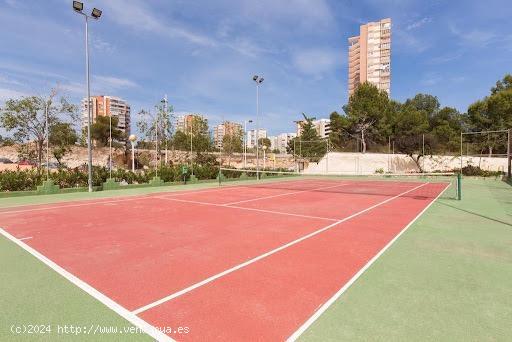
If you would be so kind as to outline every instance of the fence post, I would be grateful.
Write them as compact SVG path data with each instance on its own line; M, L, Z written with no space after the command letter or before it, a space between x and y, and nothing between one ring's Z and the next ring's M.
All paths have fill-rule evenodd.
M462 174L463 164L463 133L461 130L460 139L460 174Z
M457 199L460 200L461 200L462 196L461 191L462 186L461 185L462 179L462 175L463 174L459 173L457 175Z
M511 138L512 133L512 129L509 129L508 131L508 135L507 154L507 164L508 168L507 173L508 179L510 180L512 176L512 136Z

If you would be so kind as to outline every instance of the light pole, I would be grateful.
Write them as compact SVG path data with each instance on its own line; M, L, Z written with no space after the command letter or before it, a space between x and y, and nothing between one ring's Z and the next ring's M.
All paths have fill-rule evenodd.
M49 128L49 122L48 115L49 107L50 105L48 100L45 105L45 115L46 135L46 173L47 179L45 180L49 181Z
M88 118L87 133L88 157L88 191L92 193L92 156L91 133L91 108L90 85L89 57L88 44L88 19L91 18L96 20L100 18L102 14L102 11L94 7L90 16L89 16L83 12L83 3L78 1L73 1L73 8L75 12L84 16L85 20L85 47L86 67L87 101Z
M109 178L112 178L112 112L110 112L109 119Z
M259 179L259 126L259 87L264 80L264 78L257 75L253 75L253 80L256 84L256 159L257 179Z
M250 120L244 120L244 149L243 147L244 155L244 169L246 168L247 160L247 123L251 123L254 121Z
M156 137L155 152L155 176L158 177L158 167L159 141L158 133L159 127L159 114L157 109L156 121L155 123L156 127L155 132Z
M167 95L164 95L164 98L160 101L163 105L163 109L162 117L165 121L163 129L164 129L165 143L165 165L167 165L168 159L168 136L167 138L168 124L169 118L167 117L168 113L168 104Z
M135 173L135 144L137 139L136 135L133 135L133 134L129 136L129 140L131 144L132 150L132 172Z
M191 174L194 175L193 156L193 126L195 119L193 117L190 123L190 156L191 170Z
M263 170L267 169L266 168L266 152L267 146L265 145L262 146L263 152Z

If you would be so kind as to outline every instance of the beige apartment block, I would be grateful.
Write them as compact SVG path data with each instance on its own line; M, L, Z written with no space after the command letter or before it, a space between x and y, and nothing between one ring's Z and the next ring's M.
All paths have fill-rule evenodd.
M235 136L241 139L243 138L243 132L242 125L238 123L226 121L214 127L213 138L214 136L214 143L216 147L220 149L223 148L223 140L225 135Z
M120 98L112 96L101 95L99 96L91 96L91 117L92 123L95 123L98 116L117 117L118 121L117 128L123 132L127 138L130 135L131 113L130 105L124 100ZM86 128L88 125L88 114L87 97L81 100L82 124L82 128Z
M195 120L199 120L204 118L201 114L184 114L186 115L181 115L177 117L175 121L175 125L176 131L179 131L187 133L190 131Z
M349 45L348 62L349 60L348 77L348 84L349 96L353 94L358 85L367 81L390 94L391 65L391 19L387 18L376 22L371 22L360 26L360 35L348 39Z
M312 122L319 136L323 139L328 138L331 131L330 122L331 124L330 119L320 119L316 120L313 120ZM306 122L305 120L301 120L299 121L295 121L297 130L296 136L301 136L302 134L303 127Z

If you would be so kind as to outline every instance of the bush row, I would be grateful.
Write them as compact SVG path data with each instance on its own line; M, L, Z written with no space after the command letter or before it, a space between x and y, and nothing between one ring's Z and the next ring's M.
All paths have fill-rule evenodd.
M469 165L462 168L462 174L465 176L469 176L490 177L498 177L503 175L503 172L499 171L494 171L484 170L477 166ZM456 170L457 173L460 170Z
M35 190L46 178L46 174L42 173L35 169L30 170L6 171L0 172L0 191L24 191ZM82 168L76 168L74 169L61 169L57 171L51 171L50 178L61 188L67 188L86 187L88 180L87 170ZM139 184L148 183L156 175L155 170L146 170L138 172L130 172L132 170L118 169L112 171L112 177L118 182L125 182L129 184ZM182 169L178 164L173 166L163 166L158 169L158 176L165 182L178 182L183 180ZM215 179L218 174L218 166L209 163L205 164L194 165L193 170L195 177L200 180L206 180ZM472 165L463 168L462 173L466 176L497 177L503 174L498 171L488 171ZM93 186L101 186L109 177L109 172L108 168L102 167L93 167ZM238 178L243 174L239 171L231 171L225 170L222 174L228 178ZM187 180L190 178L192 170L190 166L185 176ZM254 177L255 173L249 173L248 176ZM283 169L280 171L287 171Z

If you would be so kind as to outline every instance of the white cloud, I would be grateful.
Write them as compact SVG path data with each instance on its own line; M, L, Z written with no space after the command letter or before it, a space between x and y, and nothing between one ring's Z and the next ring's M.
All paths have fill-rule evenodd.
M37 65L33 65L17 63L13 63L8 61L0 61L0 69L6 70L10 73L16 74L27 75L32 77L35 76L46 79L63 79L67 78L63 75L50 71L46 68L41 67Z
M297 51L293 57L293 62L295 66L301 73L309 75L314 75L321 78L322 74L331 70L342 61L342 55L330 49L318 48L311 49Z
M67 82L65 83L61 83L58 85L58 89L60 90L66 95L80 96L81 97L85 95L86 93L85 84L80 83L76 82Z
M5 3L11 7L14 8L20 8L22 7L22 3L21 1L13 0L5 0Z
M419 28L423 26L428 23L432 22L432 19L428 17L425 17L421 19L414 22L413 22L406 27L406 30L411 30Z
M463 82L467 80L467 77L465 76L455 76L451 78L450 77L450 81L453 83L459 83Z
M441 75L440 73L436 72L429 72L422 76L424 77L420 80L421 85L429 87L437 85L443 83L461 83L467 80L468 79L464 76L451 76Z
M430 64L435 64L433 65L447 63L458 59L463 56L463 52L461 51L457 51L459 52L451 53L431 58L428 62Z
M110 43L106 41L99 37L92 36L91 39L91 44L94 49L102 53L112 54L115 50L115 46Z
M251 0L240 1L247 14L255 18L268 17L280 20L287 18L293 20L297 26L297 24L327 24L333 20L332 12L326 0L289 0L285 1L267 0L261 0L257 1Z
M8 100L9 99L15 99L17 98L29 96L29 95L23 92L5 88L0 88L0 103L2 103Z
M101 84L101 88L104 88L109 89L107 88L116 89L129 88L138 87L137 83L127 79L114 77L110 76L94 76L95 83L96 82Z
M271 50L257 44L256 44L249 39L245 38L234 38L230 41L226 42L226 46L243 55L254 58L264 53L268 53L272 52Z
M394 32L394 36L396 37L395 42L399 47L408 52L421 53L430 48L430 43L424 39L420 39L416 34L412 34L407 31L396 29Z
M24 85L21 81L20 83L19 81L7 76L0 75L0 84L13 85L21 86Z
M126 89L138 87L138 84L130 80L126 79L109 76L93 76L91 83L91 94L96 95L100 94L117 96L121 96L120 92ZM66 95L76 96L81 97L85 96L86 92L85 83L71 81L67 82L61 83L56 87L59 89Z
M203 46L215 46L216 42L205 35L200 34L187 29L181 25L174 23L169 24L165 21L158 17L158 15L145 6L143 2L134 2L115 0L110 0L102 5L111 13L110 17L119 24L130 27L136 30L141 30L166 35L172 38L178 38L183 39L191 43Z
M431 72L424 75L420 83L425 86L433 86L438 84L443 81L443 78L439 73Z
M461 44L470 46L479 47L484 47L493 42L498 36L493 32L476 28L477 29L460 29L454 25L450 25L450 29L451 33L458 37Z

